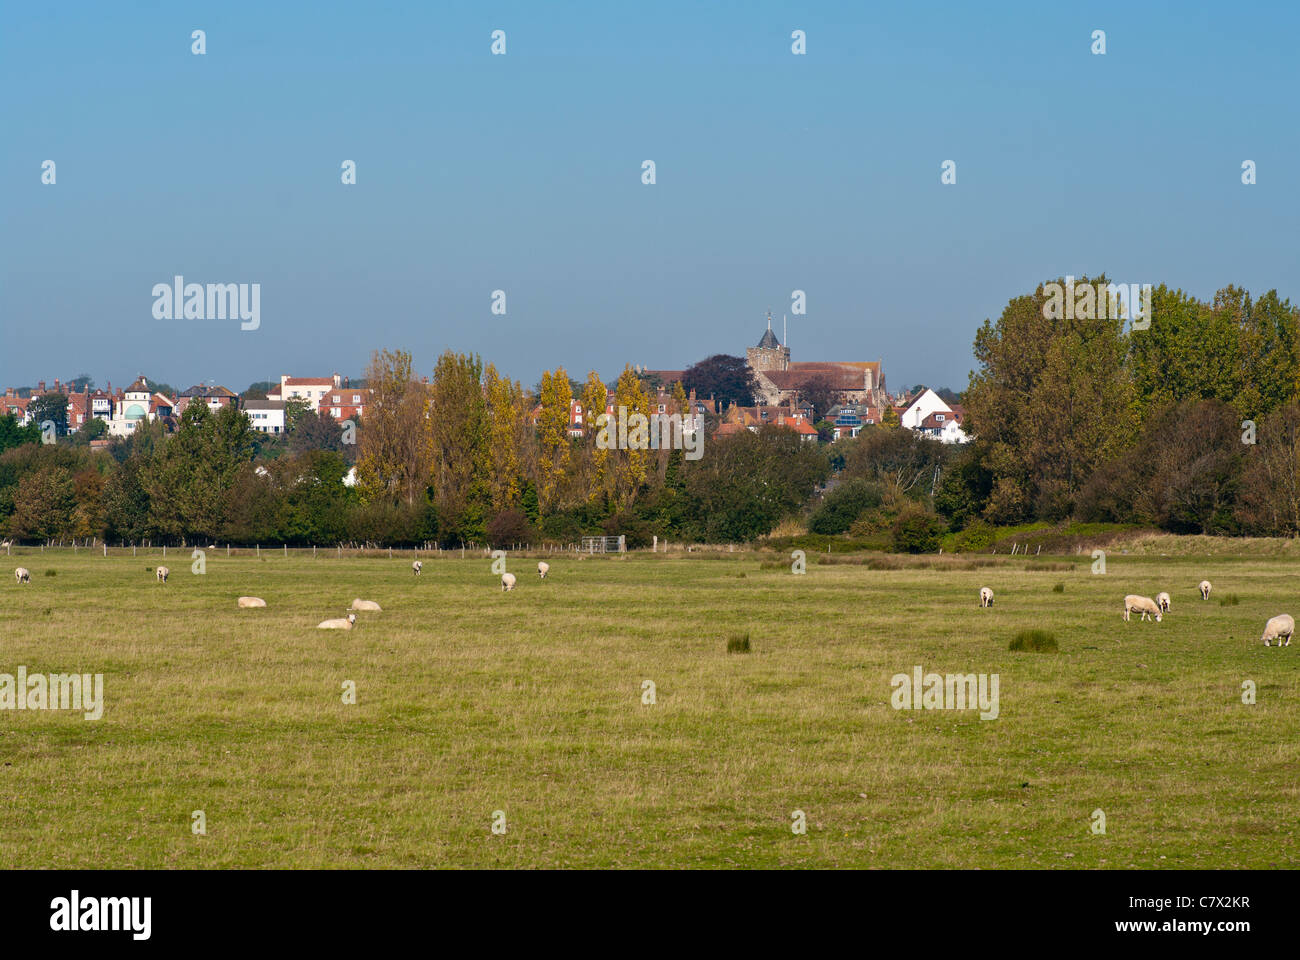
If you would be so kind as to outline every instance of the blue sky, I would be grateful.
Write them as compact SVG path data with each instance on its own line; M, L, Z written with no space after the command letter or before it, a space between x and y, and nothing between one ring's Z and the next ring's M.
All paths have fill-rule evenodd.
M0 27L0 386L82 374L124 385L139 372L180 387L211 379L240 391L254 380L362 370L372 348L408 348L425 375L443 349L475 351L527 385L558 364L580 380L591 367L610 377L626 362L676 369L716 352L741 353L762 334L765 313L789 314L791 290L807 291L808 316L790 319L789 340L795 360L884 359L889 385L966 385L976 326L1043 279L1107 271L1115 281L1168 283L1204 297L1230 282L1300 300L1300 82L1294 48L1300 5L1285 3L993 3L557 2L270 5L266 3L4 4ZM151 288L181 273L190 282L260 282L261 329L244 333L231 321L154 320ZM807 31L807 55L791 55L791 30ZM206 30L207 55L191 55L191 30ZM492 30L506 30L507 55L490 55ZM1092 30L1106 30L1107 55L1090 54ZM941 162L957 161L957 185L940 184ZM57 162L57 185L41 185L41 161ZM1256 161L1258 184L1240 184L1242 160ZM492 290L506 291L507 315L490 314ZM357 185L340 184L342 161L357 162ZM640 183L644 159L656 161L657 184Z

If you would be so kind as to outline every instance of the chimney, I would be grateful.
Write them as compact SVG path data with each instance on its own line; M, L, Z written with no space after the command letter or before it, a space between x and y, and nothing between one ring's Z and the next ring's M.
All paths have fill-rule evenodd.
M60 383L60 379L56 378L54 381L54 393L61 393Z
M44 380L40 380L38 384L38 390L37 392L42 394L46 392L46 384Z

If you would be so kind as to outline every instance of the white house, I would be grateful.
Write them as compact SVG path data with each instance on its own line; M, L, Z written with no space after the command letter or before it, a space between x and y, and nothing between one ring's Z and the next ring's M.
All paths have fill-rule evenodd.
M283 402L296 399L305 401L308 409L315 411L320 407L322 398L331 391L343 389L343 377L336 373L328 378L293 377L286 375L281 375L279 387L268 392L268 399Z
M141 374L124 392L122 398L113 403L112 415L107 421L109 436L124 437L131 435L142 421L153 421L162 417L171 417L175 409L174 401L151 390L146 379Z
M253 428L261 432L274 435L282 435L285 430L285 406L282 401L274 400L246 400L243 404L243 410L249 419Z
M962 428L964 410L950 406L931 389L925 388L907 402L906 408L900 416L900 424L909 429L927 434L946 443L969 443L970 437Z

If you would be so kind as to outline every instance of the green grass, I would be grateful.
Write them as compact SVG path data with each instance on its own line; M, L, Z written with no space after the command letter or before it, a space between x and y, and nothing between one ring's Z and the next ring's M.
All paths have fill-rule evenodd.
M1014 558L901 558L888 570L852 563L769 568L756 553L549 559L552 574L541 583L532 560L509 558L520 585L503 594L486 558L426 559L423 577L412 577L409 558L208 557L206 576L190 574L188 552L118 557L15 550L10 565L58 569L57 577L2 583L0 671L104 673L106 708L99 722L68 712L0 710L0 867L914 867L1300 867L1294 810L1300 797L1300 647L1268 649L1257 640L1268 616L1298 610L1293 559L1109 556L1106 576L1090 575L1090 556L1054 558L1065 573ZM999 719L981 722L976 711L892 710L891 677L919 666L933 672L999 674ZM1123 595L1171 592L1173 609L1161 624L1121 621ZM1007 651L1007 637L1032 628L1055 634L1060 652L1036 657ZM352 632L314 630L319 620L342 616L354 596L381 602ZM1235 608L1200 601L1195 585L1204 577L1242 598ZM753 635L753 652L729 656L725 637ZM266 598L268 610L237 610L242 594ZM792 810L808 812L807 835L790 833ZM205 811L207 836L191 834L191 811ZM506 811L507 834L491 835L492 811ZM173 569L166 586L146 571L160 561ZM979 587L995 590L997 607L978 608ZM1107 834L1091 834L1091 813L1105 811ZM1241 703L1245 680L1257 685L1257 704ZM357 704L342 703L344 682L355 681Z
M1055 635L1047 631L1034 629L1036 630L1022 630L1015 635L1009 645L1008 649L1013 652L1057 652L1059 648Z

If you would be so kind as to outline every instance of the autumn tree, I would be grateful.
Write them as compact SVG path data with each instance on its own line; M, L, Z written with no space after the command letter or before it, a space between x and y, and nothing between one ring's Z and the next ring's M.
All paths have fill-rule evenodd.
M539 401L541 406L537 427L539 447L538 474L537 481L539 502L543 515L557 508L563 489L564 481L570 462L570 444L568 434L572 388L566 372L559 367L555 372L543 372Z
M490 473L488 407L484 392L482 359L477 355L448 352L442 353L435 367L432 383L432 471L434 495L440 525L446 535L466 540L481 537L490 500L488 477Z
M485 370L485 384L488 424L487 430L488 482L490 501L493 512L498 514L505 510L519 505L523 487L523 450L528 416L522 385L500 376L490 362Z
M403 502L412 506L423 496L429 484L432 461L431 423L429 413L429 390L413 378L410 352L385 350L373 353L366 375L372 391L364 429L359 431L357 471L359 495L364 502Z
M617 423L625 417L627 425L626 449L617 450L614 458L615 468L615 501L621 505L627 505L633 500L645 479L651 456L649 448L649 429L650 399L643 391L635 371L628 364L615 385L615 417L609 426L611 439L615 436ZM643 420L634 421L633 416L639 414Z

